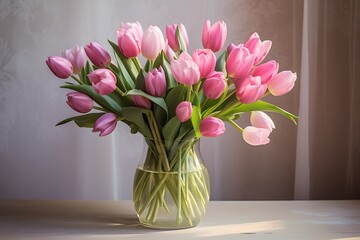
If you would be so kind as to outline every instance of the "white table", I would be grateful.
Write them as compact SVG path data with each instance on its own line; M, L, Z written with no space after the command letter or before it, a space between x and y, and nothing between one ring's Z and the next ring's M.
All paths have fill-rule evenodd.
M0 201L0 239L8 240L17 239L57 239L66 240L75 239L79 240L94 239L155 239L159 240L208 239L220 240L235 239L269 239L286 240L297 239L305 240L314 239L319 240L324 239L351 240L360 239L360 200L346 201L264 201L210 202L207 212L199 226L190 229L178 230L154 230L140 227L130 201L32 201L18 200L16 201Z

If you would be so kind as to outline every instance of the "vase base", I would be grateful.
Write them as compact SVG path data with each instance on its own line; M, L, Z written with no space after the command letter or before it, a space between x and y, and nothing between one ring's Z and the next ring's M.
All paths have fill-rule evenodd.
M144 221L140 220L140 225L147 228L163 230L177 230L191 228L196 227L199 223L200 222L194 223L193 222L190 226L189 223L181 224L175 222L167 221L152 222Z

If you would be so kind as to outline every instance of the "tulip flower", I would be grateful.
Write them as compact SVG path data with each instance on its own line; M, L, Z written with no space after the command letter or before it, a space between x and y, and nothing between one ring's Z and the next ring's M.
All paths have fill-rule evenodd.
M214 52L216 52L220 50L223 46L226 40L227 30L227 29L226 25L224 21L217 21L212 27L209 20L207 20L204 25L203 29L202 38L202 43L204 48L210 49Z
M83 47L76 45L73 48L65 50L62 54L63 56L64 57L70 61L73 67L73 70L75 74L79 74L81 73L81 69L85 66L86 62L86 54L83 48Z
M257 128L263 128L268 130L271 132L274 128L275 130L275 125L271 118L265 113L260 111L253 111L251 112L250 121L252 125L253 126Z
M192 114L192 106L191 102L186 101L182 101L184 102L179 103L176 108L176 115L180 122L185 122L191 118Z
M266 63L260 65L255 68L254 71L252 75L255 76L260 76L262 84L266 84L270 82L273 77L277 74L279 68L279 64L275 61L273 60Z
M267 55L270 50L272 43L271 41L267 40L266 40L262 42L259 36L255 31L246 42L244 46L249 49L249 51L253 56L254 54L254 65L255 65L263 61L263 60Z
M269 82L268 87L269 90L272 95L276 96L280 96L285 94L289 92L294 86L297 76L297 74L290 71L283 71L274 76L274 78Z
M198 49L193 52L192 57L193 61L196 63L199 68L200 73L200 77L203 78L207 77L208 74L214 71L216 63L216 57L212 50L208 49Z
M166 39L165 44L165 48L164 50L167 57L170 62L176 58L176 54L175 53L172 49L168 44L168 42Z
M102 95L106 95L112 93L116 88L116 77L113 72L107 69L98 69L94 71L87 75L92 84L92 85L96 92Z
M173 51L178 52L180 51L180 46L176 33L176 29L178 26L181 35L184 41L187 48L188 48L189 45L189 41L187 33L185 26L181 23L177 24L179 25L174 24L166 26L166 35L168 42L169 46L171 47Z
M91 42L91 43L85 46L85 51L87 55L91 61L94 65L100 68L104 68L108 66L111 62L111 58L110 55L106 49L99 44L95 42Z
M270 131L267 129L262 128L258 128L251 126L247 126L243 131L242 135L244 140L249 144L255 146L268 144L270 141L271 140L267 137L270 135Z
M132 94L131 99L134 101L135 105L141 108L149 109L151 108L151 104L150 100L142 96L133 95Z
M119 49L124 56L128 58L131 58L136 57L140 54L141 48L141 43L143 35L143 31L142 27L139 22L134 22L136 23L122 23L121 27L117 30L118 43Z
M148 72L145 78L145 82L146 92L153 96L159 97L163 95L166 89L166 81L165 74L161 66L158 68L160 69L154 68L152 71Z
M215 117L210 116L205 118L200 122L200 131L202 136L209 137L216 137L222 135L225 131L225 126L224 122L220 119Z
M117 123L117 119L115 114L111 113L106 113L97 119L95 123L93 128L93 132L100 132L100 136L105 136L111 133L116 127Z
M228 56L226 64L226 68L228 76L232 78L238 79L238 81L245 79L249 74L253 66L254 58L250 53L247 48L245 48L241 43L239 46L235 46L232 50Z
M171 70L176 81L183 84L190 86L196 84L200 79L200 72L198 67L191 57L187 52L183 52L179 57L177 60L175 60L171 61Z
M236 94L237 98L240 102L248 104L251 103L255 102L261 98L264 94L267 88L267 86L261 84L261 78L257 76L255 77L250 76L250 77L242 81L238 88L237 87Z
M67 79L68 78L72 75L73 71L73 67L71 63L68 59L58 56L50 56L46 61L46 63L52 72L58 77L63 79Z
M86 113L93 109L93 99L88 96L85 94L78 92L71 92L67 94L67 104L73 109L78 112L82 113Z
M163 35L160 29L156 26L149 26L149 28L144 32L141 44L141 48L142 54L146 59L151 60L155 60L156 58L159 54L165 47L165 43Z
M216 99L220 97L223 93L227 85L224 74L221 72L217 72L215 71L210 74L209 74L204 82L203 89L205 96L210 99Z

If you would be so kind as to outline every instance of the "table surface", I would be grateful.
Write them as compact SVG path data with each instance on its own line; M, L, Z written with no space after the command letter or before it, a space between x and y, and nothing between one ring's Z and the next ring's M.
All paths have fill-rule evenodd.
M154 230L139 226L131 201L45 201L15 200L13 201L0 201L0 239L8 240L15 239L83 239L155 239L159 240L194 239L212 239L216 240L239 239L299 239L303 240L314 239L319 240L324 239L351 240L360 239L360 200L336 201L216 201L210 202L206 214L199 225L194 228L179 230Z

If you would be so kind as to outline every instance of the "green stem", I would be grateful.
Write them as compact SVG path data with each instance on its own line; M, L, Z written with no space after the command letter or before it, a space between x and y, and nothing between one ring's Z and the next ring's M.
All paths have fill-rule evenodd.
M97 110L106 112L106 110L104 108L96 106L92 106L94 107L92 108Z
M205 112L203 118L204 118L209 115L215 110L224 102L236 92L236 89L233 89L226 97L210 108L206 111Z
M71 75L71 77L81 85L84 85L84 83L77 77L75 75Z
M117 87L116 86L116 90L115 88L116 92L117 92L122 96L126 95L125 94L124 92Z
M192 86L190 86L192 85L188 86L187 93L187 99L186 97L187 101L191 102L191 96Z
M132 59L132 60L135 65L135 67L136 67L138 72L140 72L141 68L141 67L140 63L137 57L133 58Z
M242 133L243 132L243 128L242 128L236 123L232 120L229 119L228 122L232 125L238 130Z

